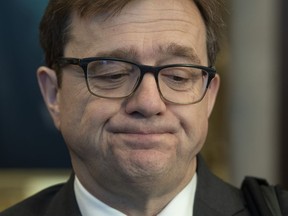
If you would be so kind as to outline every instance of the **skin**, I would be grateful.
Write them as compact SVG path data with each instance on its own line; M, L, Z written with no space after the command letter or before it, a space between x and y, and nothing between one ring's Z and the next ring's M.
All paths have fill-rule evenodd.
M189 182L196 171L196 155L201 150L207 134L208 122L216 97L219 85L219 79L218 74L213 80L203 100L197 104L185 105L169 104L162 100L157 89L156 82L152 74L146 74L136 93L126 99L104 99L93 96L88 92L82 70L76 66L68 66L63 71L62 87L58 88L55 73L52 69L45 67L40 67L37 72L39 84L45 101L56 126L62 133L70 152L74 170L80 181L89 192L104 202L128 215L154 215L160 212ZM149 65L162 65L174 63L193 63L207 66L206 37L205 25L197 8L192 1L184 0L139 0L129 4L117 15L108 19L103 15L81 19L74 13L71 28L71 39L65 49L64 56L80 58L96 56L107 56L118 57Z

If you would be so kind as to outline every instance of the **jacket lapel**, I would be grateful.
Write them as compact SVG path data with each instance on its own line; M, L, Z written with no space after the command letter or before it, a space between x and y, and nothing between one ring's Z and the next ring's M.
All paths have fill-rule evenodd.
M74 190L74 173L73 173L68 181L57 194L53 199L49 205L46 212L45 216L67 216L81 216L81 214L78 205L76 201Z
M250 215L247 210L245 206L245 201L243 198L240 190L224 182L211 173L205 164L201 156L197 156L197 187L196 191L193 216L248 216Z

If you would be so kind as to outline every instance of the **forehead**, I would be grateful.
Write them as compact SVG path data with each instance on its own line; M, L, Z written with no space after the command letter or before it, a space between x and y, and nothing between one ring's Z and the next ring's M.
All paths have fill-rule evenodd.
M92 16L81 18L75 13L72 17L71 33L71 39L66 47L65 54L76 54L82 57L94 56L98 53L104 53L112 49L119 50L123 48L126 50L133 50L134 55L144 55L152 52L163 52L163 47L171 48L170 44L177 45L187 48L202 56L206 49L206 34L205 26L200 13L193 1L187 0L137 0L129 3L118 14L111 16L104 14L99 14Z

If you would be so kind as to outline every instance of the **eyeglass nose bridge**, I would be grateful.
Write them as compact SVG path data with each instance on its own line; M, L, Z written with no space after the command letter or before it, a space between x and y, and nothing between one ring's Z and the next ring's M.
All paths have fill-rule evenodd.
M135 87L131 93L130 95L133 95L137 90L139 86L140 86L145 75L145 74L149 73L153 74L153 75L155 79L158 91L162 99L163 97L163 96L160 89L159 84L158 77L159 73L162 68L163 67L158 67L146 65L136 65L138 68L140 72L140 76Z

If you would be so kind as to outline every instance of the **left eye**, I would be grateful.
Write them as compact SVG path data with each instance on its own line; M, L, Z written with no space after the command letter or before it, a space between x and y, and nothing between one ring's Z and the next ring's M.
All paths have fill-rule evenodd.
M117 81L122 79L126 79L124 78L129 76L129 73L120 73L116 72L118 73L110 73L98 75L97 75L93 77L100 80L113 81Z

